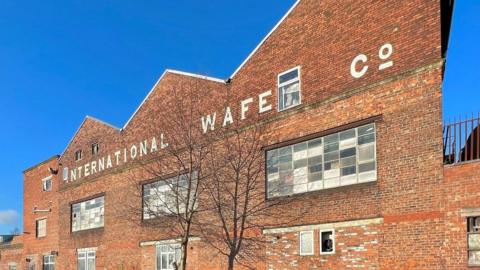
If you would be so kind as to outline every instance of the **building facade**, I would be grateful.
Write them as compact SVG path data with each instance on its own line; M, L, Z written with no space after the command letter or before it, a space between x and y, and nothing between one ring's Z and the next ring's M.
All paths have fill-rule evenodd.
M228 80L170 70L166 70L142 103L122 129L90 117L85 119L62 154L24 171L24 233L0 247L0 269L123 269L168 270L177 257L178 236L148 222L149 216L144 207L152 190L159 192L162 188L142 166L168 151L176 137L164 111L175 106L172 89L186 100L193 95L201 115L197 122L199 130L206 136L233 124L247 129L253 126L262 128L264 164L264 203L284 201L269 209L269 217L289 221L277 226L264 225L259 236L266 243L258 252L263 256L250 267L260 269L480 269L480 200L478 187L480 150L476 150L480 136L477 119L466 125L467 140L457 146L456 136L444 132L451 127L442 125L442 85L452 6L450 1L335 1L299 0L232 75ZM190 239L188 269L226 269L226 260L199 235ZM288 220L295 213L302 213L301 217Z

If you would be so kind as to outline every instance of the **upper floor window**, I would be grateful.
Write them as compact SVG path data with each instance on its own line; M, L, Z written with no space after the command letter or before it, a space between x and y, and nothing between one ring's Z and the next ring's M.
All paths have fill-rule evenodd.
M301 104L301 94L300 71L300 67L296 67L292 69L278 75L278 110L281 111Z
M332 228L331 230L321 230L320 233L320 254L334 254L335 252L335 232Z
M468 265L471 266L480 266L480 217L469 217L467 221L467 228L468 250Z
M300 232L300 255L302 256L309 255L313 255L314 253L314 236L313 231L302 231L304 232Z
M99 152L99 145L98 143L94 143L93 145L92 143L91 149L92 155L97 155Z
M52 187L52 177L50 176L48 177L43 179L42 182L42 190L45 191L51 191Z
M43 270L55 270L55 256L53 255L47 255L43 256Z
M144 219L151 219L162 215L179 214L187 212L187 205L191 207L192 211L196 205L193 197L188 198L189 182L189 174L183 174L183 175L161 180L153 183L145 184L143 187L143 215ZM193 184L196 184L197 173L195 172L192 176L192 185L190 188L191 192L194 188Z
M17 270L17 266L16 263L9 263L8 266L8 270Z
M78 203L72 205L72 232L103 227L104 225L104 196Z
M38 219L40 220L36 220L36 238L45 237L47 233L47 219Z
M375 124L370 124L299 143L267 151L267 193L268 197L282 196L347 185L376 180L376 143Z
M83 151L81 150L77 150L75 153L75 161L78 161L82 159L83 155Z

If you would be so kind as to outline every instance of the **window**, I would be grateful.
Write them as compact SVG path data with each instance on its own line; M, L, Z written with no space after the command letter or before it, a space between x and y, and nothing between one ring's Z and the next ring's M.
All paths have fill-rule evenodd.
M55 256L53 255L46 255L44 256L43 257L43 270L54 270L55 268Z
M40 219L36 221L36 238L45 237L47 233L47 219Z
M103 227L104 225L104 196L100 197L72 205L72 232Z
M92 249L86 249L84 250L78 250L77 253L77 269L80 270L95 270L96 266L96 250Z
M45 191L51 191L52 185L52 177L50 177L52 176L48 177L42 180L42 190Z
M8 270L17 270L17 268L16 263L9 263L8 266Z
M278 76L278 110L281 111L301 104L301 96L300 73L300 67L297 67L282 73Z
M307 192L376 180L376 149L375 124L367 125L303 142L267 151L266 169L267 173L267 194L268 198Z
M144 203L143 215L144 219L151 219L163 215L180 214L186 212L186 205L197 207L193 204L195 200L192 196L189 201L188 194L188 184L190 179L188 174L185 174L178 176L143 185L143 205ZM196 183L197 173L194 171L192 178L192 182Z
M335 252L335 233L333 229L331 230L324 230L320 231L320 254L334 254Z
M92 152L92 155L97 155L99 152L99 145L98 143L94 143L94 145L93 143L91 148Z
M467 228L468 250L468 265L471 266L480 266L480 217L469 217L467 221Z
M174 263L178 262L181 256L180 255L181 249L179 244L175 244L171 245L157 245L156 250L156 269L159 270L171 270L175 269L174 264Z
M304 232L300 232L300 255L304 256L307 255L313 255L314 253L314 236L313 231L306 231Z
M83 154L82 150L77 150L75 153L75 161L78 161L82 159L83 155Z

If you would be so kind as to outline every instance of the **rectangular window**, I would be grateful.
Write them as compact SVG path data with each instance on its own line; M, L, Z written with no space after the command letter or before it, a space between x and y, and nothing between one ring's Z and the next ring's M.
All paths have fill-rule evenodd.
M313 231L303 231L305 232L300 232L300 255L304 256L307 255L313 255L314 253L314 236Z
M97 155L99 152L99 145L98 143L94 143L93 145L92 143L92 150L91 148L92 152L92 155Z
M50 177L52 176L48 177L42 180L42 190L45 191L51 191L52 185L52 177Z
M103 227L104 225L104 196L79 203L73 204L71 208L72 212L72 232Z
M46 255L44 256L43 257L43 270L54 270L55 268L55 256L53 255Z
M334 254L335 252L335 232L332 228L332 230L321 230L320 233L320 254L326 254L324 255L330 254Z
M467 221L467 228L468 250L468 265L471 266L480 266L480 217L469 217Z
M300 67L296 67L292 69L282 73L278 75L278 110L280 111L288 109L301 104L301 94L300 71Z
M193 204L195 198L188 198L188 194L189 174L183 174L183 175L161 180L153 183L145 184L143 187L143 219L151 219L159 216L186 213L186 205L193 206L192 210L197 206ZM193 191L195 188L193 185L196 184L197 173L194 171L192 178L192 185L191 190Z
M156 269L159 270L172 270L176 269L174 265L176 263L180 260L181 255L180 257L181 248L179 244L174 244L170 245L157 245L156 250Z
M267 175L267 194L269 198L313 191L317 190L349 185L376 180L376 143L375 124L369 124L361 127L354 128L341 132L299 143L267 151L266 169Z
M95 270L96 266L96 251L92 249L88 249L86 250L78 250L77 253L77 269L80 270Z
M8 270L17 270L17 268L16 263L9 263L8 266Z
M47 230L47 219L38 219L40 220L36 220L36 236L37 238L44 237L46 236Z
M75 153L75 161L78 161L82 159L83 155L83 154L82 150L77 150Z

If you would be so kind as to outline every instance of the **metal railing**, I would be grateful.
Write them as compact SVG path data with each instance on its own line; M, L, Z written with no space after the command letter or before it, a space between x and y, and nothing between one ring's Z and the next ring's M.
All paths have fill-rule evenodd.
M444 144L443 148L444 156L444 164L452 164L465 162L480 159L480 112L478 116L466 117L463 119L457 120L455 119L451 122L444 124L443 131L443 138Z

